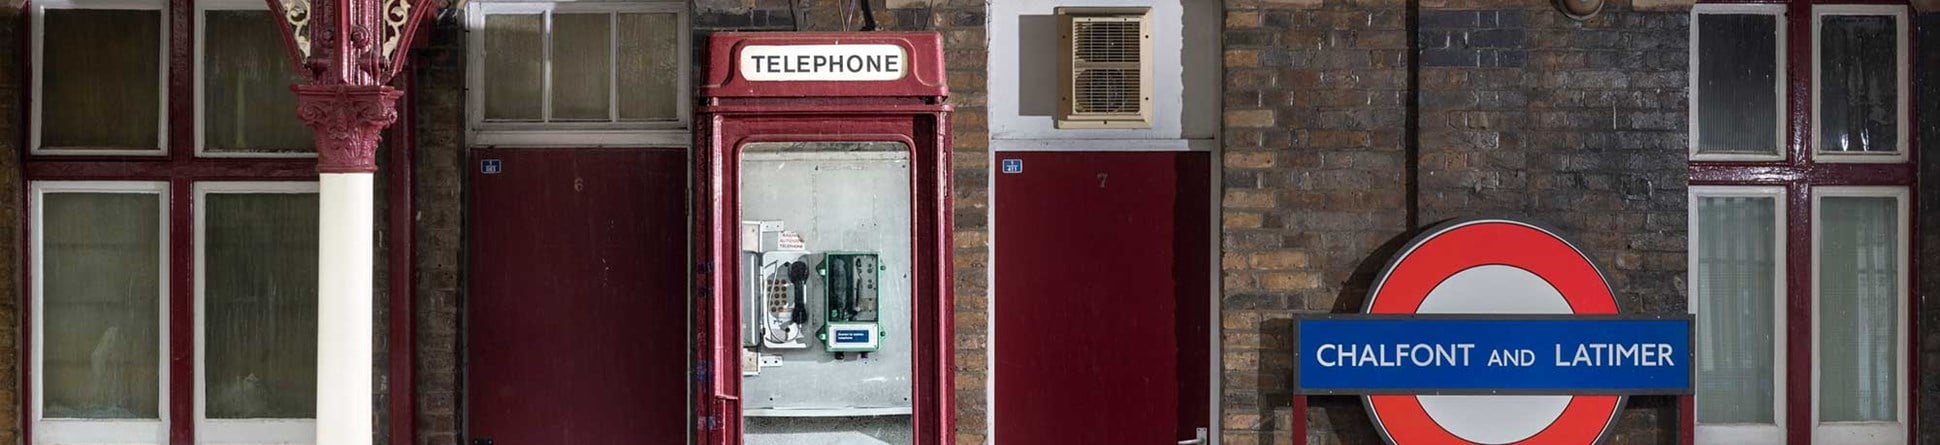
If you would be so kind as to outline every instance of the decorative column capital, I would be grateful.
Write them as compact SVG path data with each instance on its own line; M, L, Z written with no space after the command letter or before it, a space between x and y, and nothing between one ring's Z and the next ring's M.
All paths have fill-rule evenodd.
M338 85L320 85L304 84L291 87L298 97L298 117L313 130L318 157L317 170L321 173L373 173L378 169L375 162L376 150L382 130L398 119L396 102L402 93L388 86Z

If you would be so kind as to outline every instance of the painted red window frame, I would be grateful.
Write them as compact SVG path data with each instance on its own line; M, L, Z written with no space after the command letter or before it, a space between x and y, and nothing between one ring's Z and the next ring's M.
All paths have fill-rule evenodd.
M1784 161L1690 161L1687 168L1690 186L1778 186L1784 189L1786 225L1784 229L1786 301L1785 372L1785 411L1782 415L1788 445L1810 445L1813 435L1813 330L1797 328L1813 326L1812 300L1813 214L1812 186L1890 186L1907 188L1907 205L1917 210L1920 134L1916 107L1909 108L1901 123L1908 129L1907 158L1903 163L1873 164L1818 162L1813 159L1814 53L1813 28L1814 6L1855 5L1906 6L1909 20L1915 13L1908 2L1901 0L1798 0L1776 1L1736 0L1701 0L1705 4L1767 4L1784 6L1785 81ZM1919 389L1921 385L1918 282L1921 256L1909 250L1906 287L1907 385L1902 389L1908 408L1905 420L1908 443L1919 443ZM1695 395L1679 397L1680 442L1687 445L1695 443ZM1898 31L1907 42L1907 57L1920 53L1910 25ZM1920 240L1915 210L1905 214L1910 240ZM1901 95L1911 95L1916 89L1912 66L1899 74L1907 81Z
M163 156L104 156L31 154L24 148L19 151L22 161L15 174L22 180L16 197L24 207L16 214L22 247L31 242L29 184L35 181L137 181L166 182L169 232L167 238L169 276L168 324L162 328L168 342L168 376L163 385L169 391L167 441L171 445L194 445L195 312L194 295L194 267L193 184L202 181L318 181L316 158L196 157L194 134L202 129L194 111L195 95L200 93L195 77L196 11L192 0L167 0L161 17L168 22L168 36L163 43L167 56L166 137L161 140ZM407 94L399 105L402 118L386 132L388 227L389 353L389 401L391 421L385 433L393 444L415 443L414 349L412 310L416 277L414 246L412 163L415 149L411 76L399 76L395 86ZM33 383L31 347L21 349L18 411L21 415L22 443L33 444ZM33 344L32 296L23 290L19 299L22 345ZM19 54L32 54L31 14L22 14L14 25L20 37ZM39 127L29 116L15 138L20 147L28 147L31 132ZM22 57L17 79L32 79L36 66ZM34 88L29 84L19 102L20 110L32 110ZM32 289L32 267L20 267L20 289ZM36 260L25 247L20 255L24 266ZM288 118L297 119L294 108Z

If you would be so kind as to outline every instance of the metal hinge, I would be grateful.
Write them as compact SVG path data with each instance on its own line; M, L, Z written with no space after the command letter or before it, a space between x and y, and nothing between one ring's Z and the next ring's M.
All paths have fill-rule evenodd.
M694 372L695 380L699 382L705 382L709 381L711 370L710 363L705 360L697 360L695 366Z
M701 416L698 420L700 428L704 430L719 430L719 425L714 416Z
M699 273L704 274L712 274L712 261L701 261L696 264Z

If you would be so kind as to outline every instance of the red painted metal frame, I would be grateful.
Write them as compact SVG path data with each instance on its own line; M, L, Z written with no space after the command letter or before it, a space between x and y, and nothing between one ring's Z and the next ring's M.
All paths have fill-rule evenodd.
M951 225L948 105L933 105L929 111L843 112L815 111L815 107L727 112L703 106L702 157L696 159L696 178L702 181L695 198L700 211L695 213L698 277L696 350L701 392L696 395L699 444L732 445L741 444L740 417L739 281L739 250L738 167L742 145L752 142L795 141L895 141L911 147L912 167L913 303L915 437L918 444L935 445L950 444L953 382Z
M735 445L742 444L739 309L739 161L744 143L766 141L893 141L905 144L911 152L913 357L913 437L918 445L945 445L953 442L953 261L949 114L953 107L946 105L940 37L934 33L720 33L712 36L709 79L718 79L701 88L702 102L695 121L697 154L694 160L695 317L694 348L696 392L693 396L696 444ZM738 79L732 50L751 44L911 43L909 72L920 74L889 82L750 82ZM743 85L733 92L721 87L722 83ZM935 73L934 79L919 73Z
M1787 125L1786 160L1765 162L1723 162L1691 161L1688 168L1690 185L1751 185L1782 186L1786 189L1787 310L1785 424L1788 444L1801 445L1812 443L1812 356L1813 316L1811 308L1812 209L1811 188L1815 186L1846 185L1902 186L1908 189L1909 208L1917 209L1920 134L1916 112L1910 109L1901 124L1909 127L1908 160L1899 164L1849 164L1814 162L1811 157L1812 143L1813 17L1813 6L1850 4L1907 5L1909 18L1914 13L1906 0L1791 0L1783 2L1733 0L1706 0L1702 3L1786 4ZM1908 443L1920 443L1918 429L1921 376L1918 332L1920 255L1909 250L1907 293L1907 330L1908 384L1904 390L1908 409L1906 422ZM1695 423L1693 396L1680 397L1680 443L1693 444ZM1912 248L1918 245L1919 229L1911 211L1901 223L1908 224ZM1900 29L1902 38L1908 39L1908 56L1919 54L1911 29ZM1912 71L1903 71L1903 95L1913 94Z
M168 439L170 445L194 444L194 334L193 183L204 181L317 181L315 159L237 158L196 158L193 135L200 129L193 113L194 95L198 93L194 80L194 9L191 0L172 0L164 13L169 22L167 82L168 129L164 156L61 156L21 154L23 161L16 173L23 180L18 196L24 207L18 214L22 263L19 325L23 346L33 343L32 289L31 249L26 247L31 240L29 183L37 181L106 180L169 182L169 188L169 312L169 370ZM390 399L393 420L388 433L393 444L415 443L414 348L412 309L416 279L413 214L412 166L415 151L414 122L407 118L391 129L389 190L391 243L389 253L391 302ZM33 400L32 349L22 347L19 385L22 443L33 443ZM15 26L23 36L32 35L30 14L21 14ZM27 118L16 142L26 148L30 129L39 124ZM22 58L17 79L32 79L32 62ZM35 98L31 93L21 95L20 109L30 109ZM31 52L31 39L20 39L22 55ZM400 116L411 116L410 101L400 105ZM397 82L411 99L410 79Z

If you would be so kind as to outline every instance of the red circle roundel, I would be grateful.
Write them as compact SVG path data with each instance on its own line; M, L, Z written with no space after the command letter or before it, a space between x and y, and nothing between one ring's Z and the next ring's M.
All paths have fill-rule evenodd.
M1618 314L1618 303L1600 271L1589 258L1555 233L1528 223L1498 219L1470 219L1443 224L1418 237L1392 261L1370 291L1363 312L1370 314ZM1613 423L1623 400L1619 395L1367 395L1363 400L1378 429L1396 445L1439 444L1536 444L1583 445L1595 443Z

